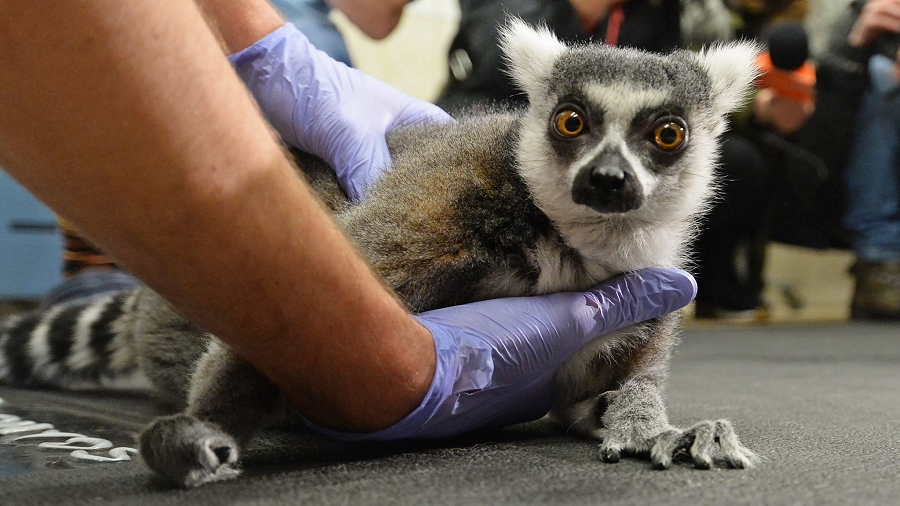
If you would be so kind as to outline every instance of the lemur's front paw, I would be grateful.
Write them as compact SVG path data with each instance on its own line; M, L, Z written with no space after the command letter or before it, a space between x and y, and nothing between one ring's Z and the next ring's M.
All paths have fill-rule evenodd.
M599 400L609 404L601 419L603 428L595 434L603 440L600 449L600 458L605 462L618 462L623 455L649 456L656 469L667 469L677 456L689 456L698 469L708 469L713 467L715 449L727 466L735 468L748 468L759 462L759 457L741 444L730 422L724 420L700 422L685 430L675 428L669 424L658 388L654 384L644 381L634 381L625 384L620 390L604 393Z
M752 467L759 462L759 456L741 444L730 422L726 420L700 422L685 430L672 427L647 438L639 431L604 431L601 436L603 440L599 451L601 460L608 463L618 462L622 455L648 455L656 469L667 469L678 455L689 455L697 469L711 469L714 464L714 453L717 446L721 458L728 467L743 469Z
M239 453L237 443L227 434L218 429L214 424L202 421L190 415L179 414L171 416L158 418L142 432L139 438L140 454L151 469L168 481L187 488L196 487L207 483L231 479L239 475L240 471L235 467Z

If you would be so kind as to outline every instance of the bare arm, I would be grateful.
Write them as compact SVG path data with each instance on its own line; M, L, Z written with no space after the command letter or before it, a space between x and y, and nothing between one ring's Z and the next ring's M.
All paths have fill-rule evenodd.
M410 0L327 0L326 3L338 9L355 25L371 38L378 40L385 38L395 29L400 20L404 7Z
M387 427L416 408L428 388L434 372L434 344L428 332L416 323L362 262L305 186L293 174L265 122L227 62L195 4L189 0L158 2L7 0L0 21L0 165L201 326L216 334L281 388L307 418L341 430L368 431ZM265 1L209 1L204 4L207 15L214 18L229 50L241 49L281 23Z
M869 0L864 6L862 11L854 24L848 37L848 41L851 46L858 47L868 46L885 33L900 33L900 0Z
M570 0L572 7L579 19L582 29L587 33L592 33L603 19L607 16L611 8L618 0Z

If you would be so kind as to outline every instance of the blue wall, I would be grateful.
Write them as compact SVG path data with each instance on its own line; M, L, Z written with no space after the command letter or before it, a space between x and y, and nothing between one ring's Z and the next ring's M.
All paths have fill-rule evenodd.
M38 298L61 281L62 239L55 227L55 218L51 211L0 169L0 299L19 298Z

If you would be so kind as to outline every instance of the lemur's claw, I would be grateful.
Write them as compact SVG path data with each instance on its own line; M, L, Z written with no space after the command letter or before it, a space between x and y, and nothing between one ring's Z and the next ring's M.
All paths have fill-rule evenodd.
M600 447L600 456L601 460L605 463L618 463L621 458L621 454L619 450L608 448Z

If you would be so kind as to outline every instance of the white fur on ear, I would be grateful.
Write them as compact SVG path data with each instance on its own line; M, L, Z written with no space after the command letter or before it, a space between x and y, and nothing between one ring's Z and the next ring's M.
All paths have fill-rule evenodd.
M698 55L700 64L707 70L711 80L715 112L724 116L738 109L745 103L753 88L753 81L759 76L759 69L756 64L756 58L761 49L757 43L745 41L720 44L715 44Z
M505 58L509 64L510 74L519 87L525 91L532 98L542 90L550 76L553 65L558 55L566 50L566 46L545 26L533 28L520 19L512 17L500 31L500 44Z

